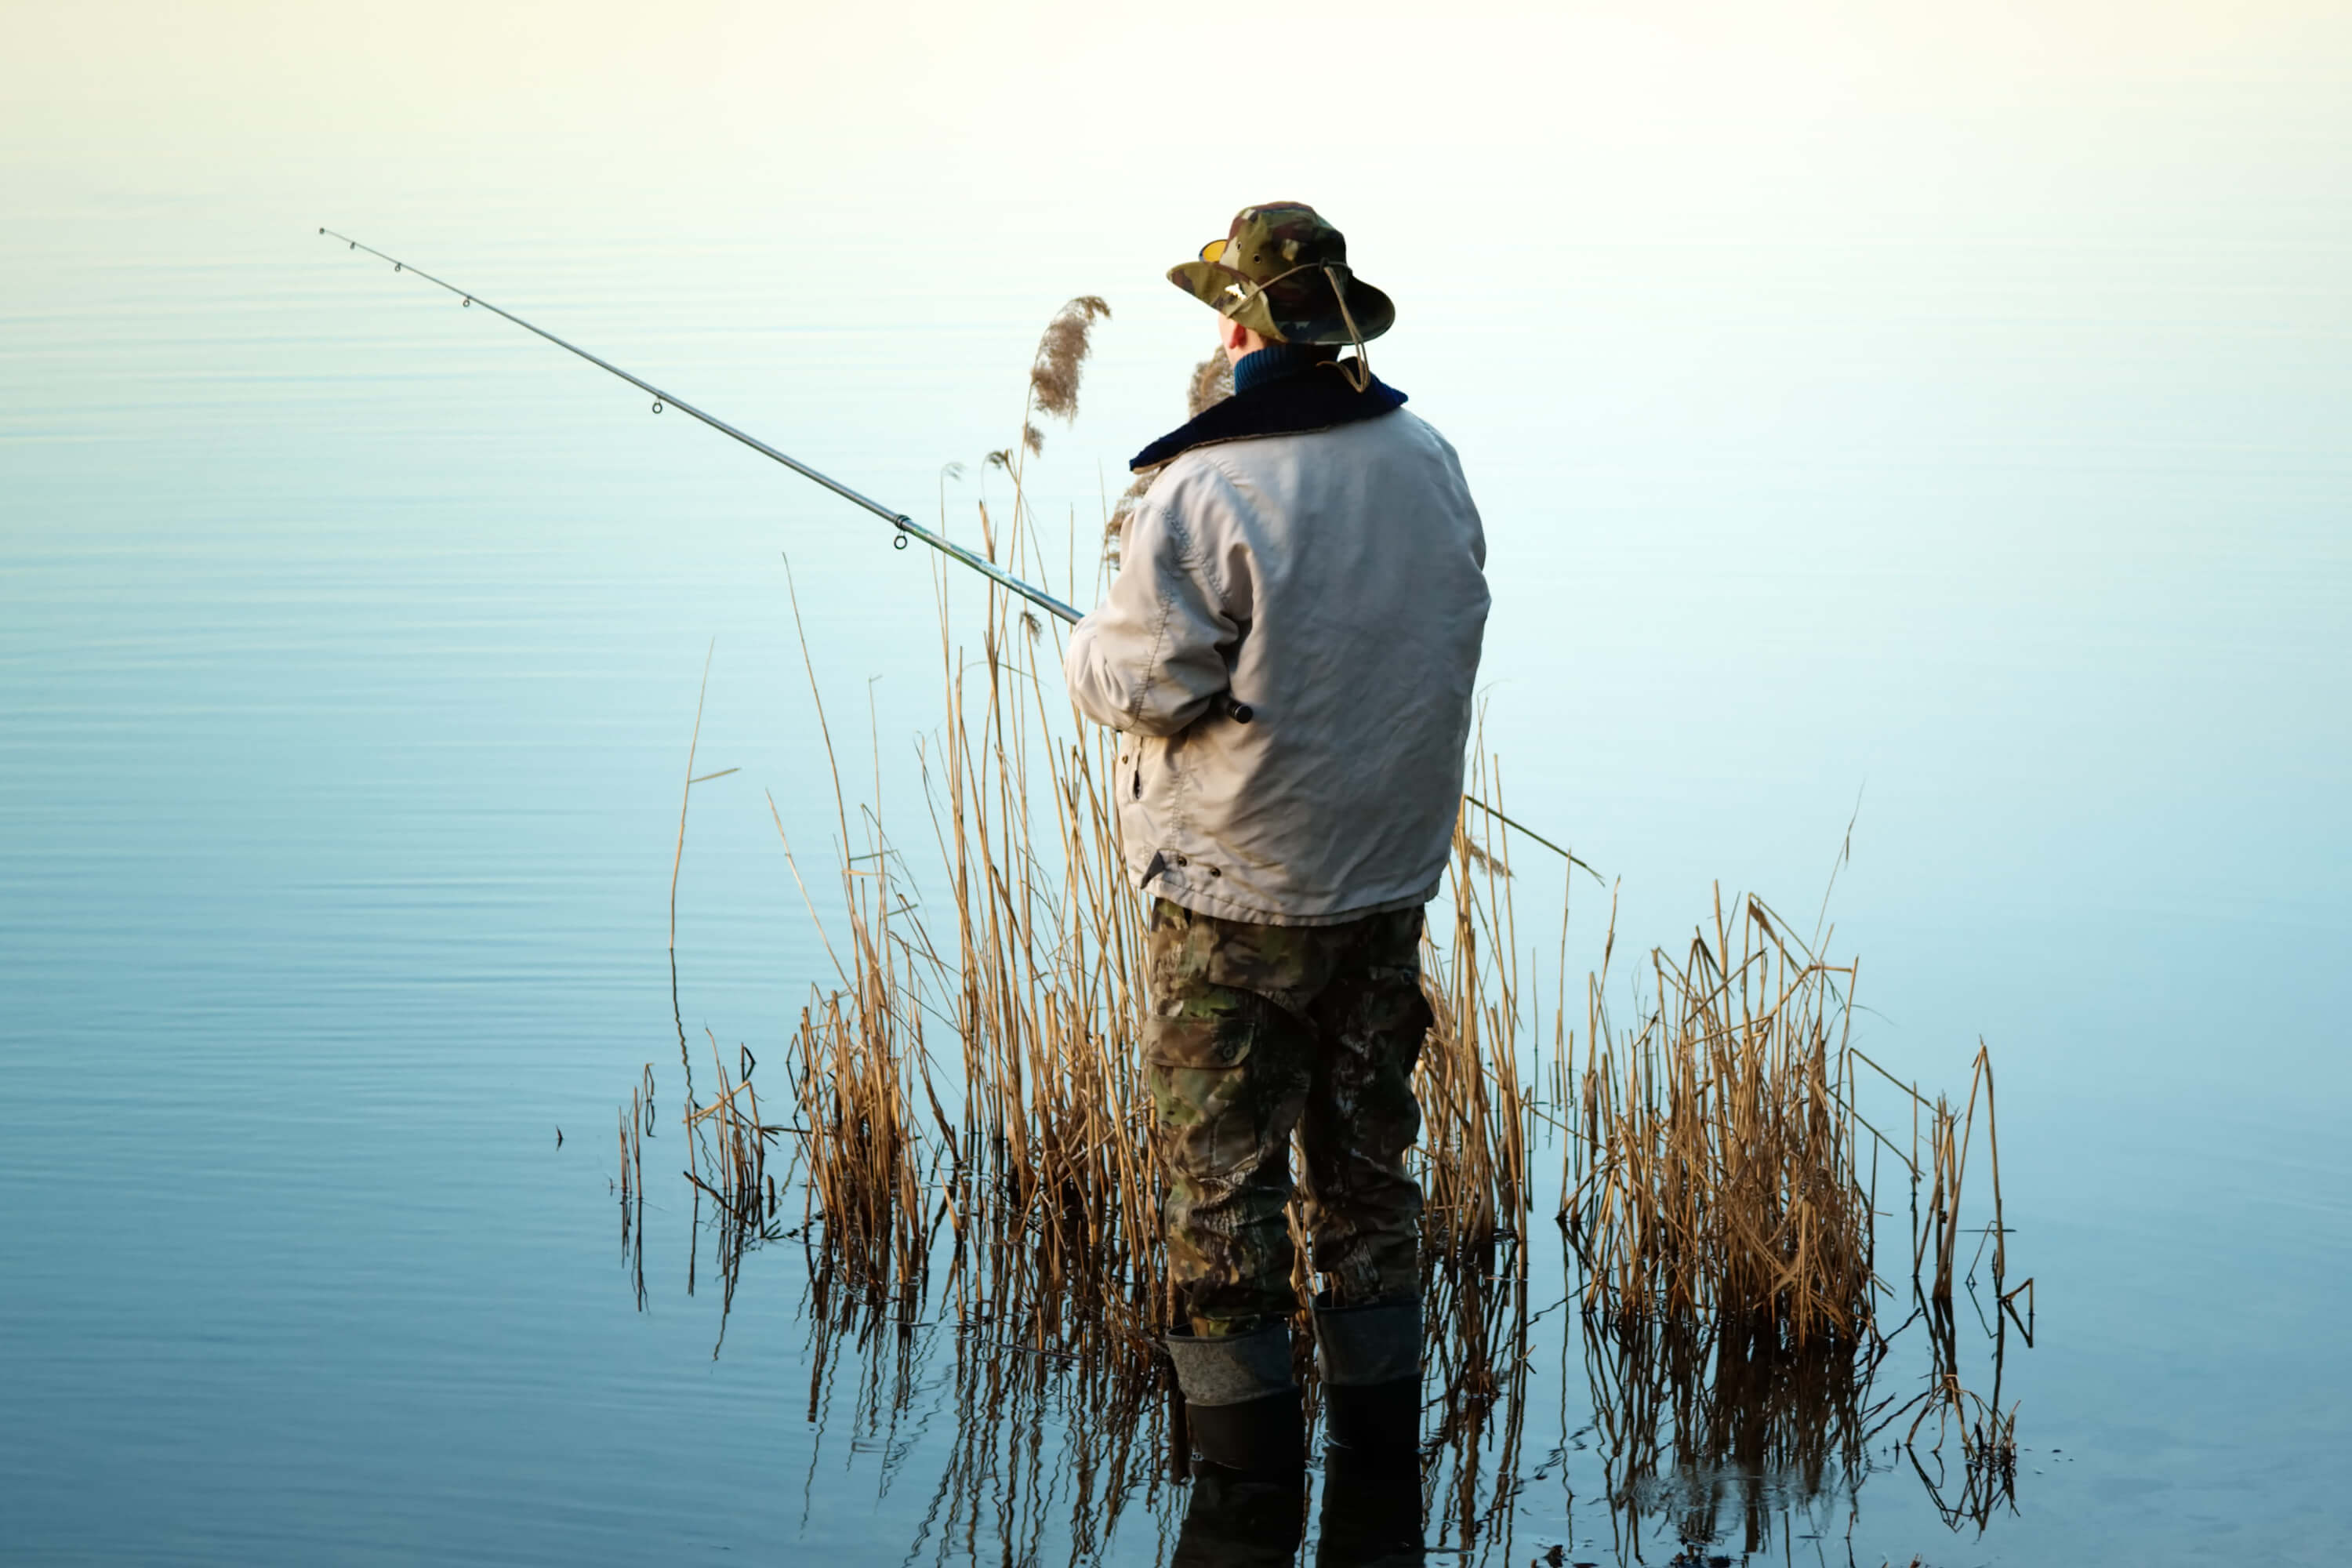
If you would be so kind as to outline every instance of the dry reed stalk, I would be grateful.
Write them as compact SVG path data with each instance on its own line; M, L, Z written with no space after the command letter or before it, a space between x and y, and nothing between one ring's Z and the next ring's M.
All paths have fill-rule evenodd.
M693 771L698 746L699 727L702 719L711 658L715 652L715 637L707 648L706 662L698 691L698 700L681 800L681 813L674 856L673 875L669 895L669 949L674 955L676 949L677 898L691 790L697 784L730 774L740 770L732 767L698 776Z
M896 855L873 812L866 813L867 853L851 856L846 799L794 593L793 605L835 792L841 838L841 884L848 960L846 967L812 900L809 908L841 984L835 990L817 990L803 1010L794 1038L793 1090L800 1112L806 1205L824 1224L826 1258L872 1298L918 1298L930 1261L922 1148L912 1090L920 1083L943 1130L948 1123L929 1084L920 1001L903 969L922 958L894 929L905 901L891 870ZM795 881L808 894L772 796L770 809Z
M1911 1172L1913 1193L1913 1291L1922 1311L1935 1306L1949 1315L1958 1276L1958 1246L1964 1232L1979 1237L1965 1280L1973 1289L1976 1267L1990 1251L1995 1312L2016 1323L2031 1346L2032 1278L2008 1288L2005 1208L2000 1185L1994 1074L1988 1047L1979 1039L1965 1108L1955 1110L1948 1097L1940 1094L1931 1103L1914 1085L1898 1079L1858 1049L1852 1057L1908 1097L1914 1115L1910 1155L1894 1152ZM1969 1157L1975 1144L1976 1111L1980 1096L1985 1112L1985 1150L1990 1173L1991 1210L1989 1223L1970 1233L1961 1226L1961 1202ZM1919 1188L1923 1179L1929 1183L1926 1214L1919 1211ZM1927 1114L1925 1166L1920 1159L1921 1112ZM2021 1293L2028 1300L2028 1317L2018 1316L2013 1303Z
M1934 1176L1928 1213L1933 1242L1925 1227L1919 1235L1919 1248L1933 1250L1935 1265L1931 1299L1948 1304L1953 1297L1958 1246L1961 1233L1959 1208L1979 1092L1985 1102L1993 1195L1993 1215L1987 1238L1993 1252L1993 1275L1998 1290L2006 1273L2005 1229L2000 1189L1992 1073L1989 1052L1981 1043L1973 1065L1966 1111L1955 1113L1946 1098L1939 1095L1933 1110L1930 1138ZM1915 1274L1920 1253L1915 1248Z
M649 1063L643 1080L628 1105L619 1110L617 1184L622 1220L621 1242L625 1265L630 1270L637 1309L643 1311L646 1299L643 1263L645 1185L643 1177L642 1141L650 1132L653 1115L653 1080Z
M1426 930L1423 948L1423 985L1435 1020L1413 1079L1424 1124L1415 1161L1424 1196L1423 1252L1433 1262L1472 1263L1491 1272L1498 1246L1522 1239L1522 1218L1532 1205L1528 1154L1538 1113L1522 1073L1520 1029L1533 1019L1523 1009L1507 837L1488 815L1464 807L1457 815L1446 897L1437 912L1452 914L1447 941ZM1474 751L1468 783L1472 793L1498 785L1494 760Z
M1997 1507L2014 1507L2017 1405L2001 1407L2007 1331L2013 1323L2031 1348L2032 1279L2007 1287L2006 1222L2000 1181L1994 1079L1989 1050L1980 1040L1964 1108L1940 1094L1932 1101L1857 1050L1855 1058L1911 1098L1914 1115L1913 1149L1907 1159L1913 1184L1913 1317L1923 1321L1932 1354L1927 1386L1884 1419L1888 1427L1906 1413L1913 1416L1901 1443L1948 1523L1985 1525ZM1988 1395L1969 1387L1961 1373L1955 1299L1962 1282L1974 1298L1977 1265L1990 1253L1993 1302L1990 1317L1992 1370ZM1990 1220L1971 1233L1962 1224L1962 1203L1981 1097L1991 1189ZM1951 1483L1941 1457L1944 1441L1956 1430L1961 1442L1958 1489L1947 1499ZM1963 1234L1977 1234L1979 1243L1963 1276L1957 1250ZM1927 1184L1926 1213L1918 1208L1922 1181ZM1927 1147L1924 1161L1919 1147L1923 1112ZM1919 1445L1933 1417L1933 1442ZM2029 1305L2024 1316L2014 1306L2021 1294Z
M754 1227L762 1225L774 1207L774 1184L765 1172L766 1149L784 1129L761 1123L751 1076L757 1062L747 1047L739 1047L738 1077L730 1077L713 1036L708 1030L718 1091L708 1105L688 1107L686 1121L689 1140L697 1145L709 1179L689 1173L689 1179L726 1212Z

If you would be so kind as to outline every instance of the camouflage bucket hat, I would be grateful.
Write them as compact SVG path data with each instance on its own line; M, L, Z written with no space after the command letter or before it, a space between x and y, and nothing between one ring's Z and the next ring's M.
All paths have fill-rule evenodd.
M1384 333L1394 323L1395 309L1388 295L1356 279L1347 264L1345 237L1306 204L1285 202L1247 206L1235 216L1225 237L1204 246L1198 259L1179 264L1166 275L1179 288L1270 342L1313 344L1361 343Z

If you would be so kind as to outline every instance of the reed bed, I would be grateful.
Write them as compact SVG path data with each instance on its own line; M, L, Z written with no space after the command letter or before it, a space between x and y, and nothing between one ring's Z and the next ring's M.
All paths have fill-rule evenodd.
M923 759L953 939L936 944L912 909L897 856L877 849L851 896L896 912L897 932L878 941L879 918L853 913L849 985L821 994L802 1016L796 1090L808 1137L811 1206L849 1273L878 1282L916 1267L927 1195L948 1223L959 1311L1010 1342L1048 1348L1081 1327L1116 1336L1144 1356L1171 1311L1159 1218L1161 1189L1134 1050L1147 1004L1142 902L1128 885L1108 789L1115 739L1069 734L1066 706L1029 659L1016 659L1017 615L992 605L976 659L947 655L946 723ZM1486 816L1466 810L1456 826L1451 921L1425 942L1425 983L1437 1020L1415 1069L1425 1134L1413 1158L1427 1194L1425 1240L1432 1265L1489 1269L1520 1236L1531 1202L1529 1155L1536 1113L1522 1066L1523 1012L1512 990L1507 854ZM940 1096L922 1039L926 1017L951 1025L962 1068L955 1094ZM1314 1292L1302 1248L1296 1283L1302 1310Z
M997 602L987 608L980 658L971 664L950 652L942 609L946 721L932 782L934 827L954 908L954 963L939 976L961 1047L965 1090L950 1185L971 1310L1035 1346L1055 1340L1076 1313L1142 1343L1155 1330L1165 1275L1158 1247L1159 1183L1133 1053L1146 1006L1142 902L1128 886L1108 790L1114 738L1072 734L1066 702L1039 671L1040 658L1015 658L1016 616Z
M936 937L919 911L913 875L870 810L856 838L820 693L817 710L836 799L845 942L827 941L836 974L803 1011L794 1058L810 1210L845 1274L877 1289L918 1268L931 1219L946 1223L961 1313L1034 1347L1054 1343L1081 1323L1145 1350L1171 1310L1159 1236L1160 1188L1134 1055L1146 1000L1142 900L1129 887L1108 784L1119 737L1077 725L1060 686L1061 637L991 588L967 653L943 578L938 593L943 723L920 752L945 918ZM1500 763L1475 750L1446 882L1424 938L1424 984L1436 1019L1415 1070L1424 1131L1413 1158L1425 1192L1424 1250L1433 1267L1491 1268L1522 1235L1534 1188L1529 1157L1539 1123L1565 1124L1562 1223L1589 1268L1588 1308L1617 1319L1755 1316L1791 1339L1860 1340L1871 1321L1871 1200L1861 1185L1845 1022L1853 969L1817 958L1756 898L1721 904L1678 963L1650 954L1654 1003L1637 1029L1612 1036L1602 1000L1612 940L1587 989L1583 1042L1567 1024L1564 945L1549 1031L1555 1082L1548 1113L1528 1071L1544 1040L1542 987L1520 945L1511 833L1503 823ZM1038 416L1074 417L1089 331L1108 310L1090 298L1057 312L1035 354L1017 440L990 458L1013 486L1009 504L976 507L980 550L992 561L1034 574L1044 562L1024 482ZM943 1098L924 1042L927 1018L951 1029L961 1068ZM1196 410L1222 389L1196 372L1187 399Z
M1909 1416L1903 1441L1961 1430L1963 1509L1976 1510L2014 1469L2014 1413L1964 1388L1953 1330L1954 1283L1990 1253L1999 1310L2030 1336L2031 1279L2006 1292L1990 1062L1981 1050L1964 1107L1917 1094L1907 1156L1860 1117L1849 1028L1855 965L1825 961L1759 898L1721 899L1679 954L1647 953L1632 1028L1616 1028L1607 1005L1615 914L1571 1028L1564 885L1558 965L1547 982L1520 933L1514 844L1540 846L1542 882L1582 865L1503 816L1501 763L1475 745L1444 889L1423 937L1423 984L1435 1020L1417 1062L1426 1343L1434 1412L1429 1510L1461 1552L1507 1550L1528 1362L1528 1239L1539 1140L1560 1142L1559 1223L1572 1253L1614 1510L1673 1505L1708 1528L1733 1498L1709 1474L1775 1475L1809 1498L1857 1471L1863 1437ZM834 969L803 1007L787 1058L791 1123L765 1121L748 1047L730 1065L710 1038L711 1096L698 1100L681 1026L691 1184L714 1205L729 1300L745 1252L789 1235L806 1245L816 1352L812 1412L839 1357L856 1355L860 1430L876 1436L911 1395L927 1330L952 1333L961 1433L926 1530L1034 1541L1040 1497L1066 1499L1075 1542L1099 1542L1136 1489L1153 1499L1184 1434L1156 1337L1173 1312L1160 1229L1161 1190L1135 1049L1147 1008L1143 901L1129 884L1109 786L1120 737L1078 724L1060 687L1061 633L990 588L969 626L940 579L940 726L918 744L931 855L919 877L877 810L852 805L804 635L802 646L835 797L838 899L821 910L790 842L782 846ZM988 461L1012 483L1010 501L974 508L980 552L1013 570L1040 575L1042 544L1024 485L1041 416L1070 418L1099 300L1078 300L1057 315L1038 349L1017 440ZM1912 1171L1915 1297L1935 1348L1930 1387L1901 1404L1868 1394L1880 1359L1872 1185L1881 1151ZM621 1119L625 1238L642 1237L642 1138L652 1131L650 1075ZM1961 1202L1981 1095L1995 1218L1965 1264ZM1056 1470L1008 1435L1056 1409L1074 1447ZM1192 411L1226 392L1211 363L1192 380ZM1753 1545L1766 1502L1753 1489L1737 1495ZM1294 1281L1302 1315L1315 1288L1303 1244ZM780 1210L797 1180L801 1224L784 1231ZM1134 490L1109 518L1108 565ZM1301 1336L1300 1370L1315 1406L1312 1359ZM782 1179L765 1162L788 1139Z
M1853 1060L1846 1033L1854 966L1831 964L1812 954L1758 898L1738 899L1728 918L1718 890L1712 925L1698 930L1679 963L1654 949L1648 958L1653 1003L1636 1028L1612 1036L1603 1003L1603 973L1590 981L1586 1064L1572 1084L1574 1125L1561 1222L1589 1269L1587 1306L1613 1321L1655 1318L1685 1325L1717 1317L1758 1319L1796 1344L1820 1338L1859 1342L1873 1321L1874 1229L1871 1202L1860 1181L1861 1124L1853 1109Z
M923 1179L917 1163L919 1150L904 1080L875 1040L844 1016L843 996L838 992L814 999L803 1011L795 1038L794 1089L803 1127L805 1214L824 1219L831 1263L876 1295L889 1293L895 1284L918 1284L929 1267Z

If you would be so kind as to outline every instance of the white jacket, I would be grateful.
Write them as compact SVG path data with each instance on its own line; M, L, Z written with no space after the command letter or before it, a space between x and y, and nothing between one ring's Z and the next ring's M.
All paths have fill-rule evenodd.
M1074 629L1065 667L1072 699L1082 714L1125 732L1116 784L1128 870L1143 890L1213 916L1273 924L1324 925L1428 901L1441 884L1460 800L1475 674L1488 604L1482 526L1453 447L1424 421L1402 409L1333 428L1197 446L1169 461L1138 506L1108 597ZM1254 711L1245 724L1226 711L1225 692Z

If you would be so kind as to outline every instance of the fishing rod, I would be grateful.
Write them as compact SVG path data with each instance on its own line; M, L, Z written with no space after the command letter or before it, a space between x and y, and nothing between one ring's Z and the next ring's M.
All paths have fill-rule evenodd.
M412 274L459 298L463 307L479 306L652 395L655 414L672 406L891 523L897 531L896 546L902 549L908 537L918 539L1073 626L1082 619L1081 612L1056 597L1014 577L995 563L707 412L590 352L484 299L348 236L320 226L319 235L342 240L351 250L362 251L392 264L396 272ZM1465 795L1465 802L1562 856L1597 879L1591 867L1563 847L1477 798ZM1252 707L1226 691L1218 700L1224 713L1237 723L1250 723L1255 716Z
M886 521L897 530L896 546L903 549L908 537L918 539L1065 621L1076 625L1082 617L1081 612L1048 593L1021 581L990 561L735 426L584 349L478 296L353 238L321 226L318 233L344 241L348 247L392 263L396 272L410 273L459 298L464 307L479 306L646 392L654 398L654 414L672 406ZM1245 723L1249 710L1228 700L1233 716Z

